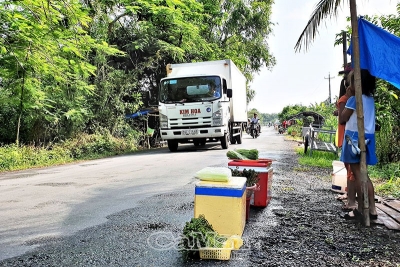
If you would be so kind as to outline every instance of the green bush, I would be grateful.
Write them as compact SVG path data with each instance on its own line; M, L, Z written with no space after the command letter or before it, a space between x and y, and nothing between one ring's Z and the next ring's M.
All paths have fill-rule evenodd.
M42 167L71 162L75 160L80 160L98 158L105 156L123 154L137 150L135 135L131 135L124 138L116 138L105 132L101 134L92 134L94 135L82 134L75 138L53 145L51 144L45 147L25 146L9 145L0 147L0 171L6 171L19 170L36 167Z
M136 150L136 143L130 138L123 139L114 137L108 133L104 133L102 134L95 134L91 135L87 134L82 134L75 138L67 141L63 143L63 147L68 150L72 158L77 159L84 159L94 157L98 155L113 155L120 154Z
M73 160L66 152L62 147L55 146L51 147L45 147L23 146L19 147L15 145L8 145L0 148L0 171L8 171L24 169L35 167L44 166L49 166L55 164L59 164L69 162Z

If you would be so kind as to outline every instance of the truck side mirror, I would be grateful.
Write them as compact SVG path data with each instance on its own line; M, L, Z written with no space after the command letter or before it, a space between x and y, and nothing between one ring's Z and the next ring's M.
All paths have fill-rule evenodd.
M227 89L227 97L230 98L232 97L232 89Z

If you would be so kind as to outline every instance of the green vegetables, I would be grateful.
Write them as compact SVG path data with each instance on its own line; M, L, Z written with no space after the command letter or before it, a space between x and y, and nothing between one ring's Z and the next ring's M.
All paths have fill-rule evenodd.
M180 242L179 247L185 259L192 258L199 258L199 248L209 247L218 248L222 248L224 243L227 239L226 237L222 236L215 232L211 224L208 222L202 213L198 218L192 218L190 222L186 222L183 232L182 238Z
M257 149L234 149L236 150L232 151L231 150L227 152L227 157L230 159L246 159L257 160L259 155L259 153Z
M252 169L243 169L243 171L240 171L235 169L230 171L232 171L232 176L246 177L247 178L246 182L246 186L248 187L252 187L253 186L259 182L258 172Z
M253 160L257 160L259 155L258 155L259 153L257 149L249 149L251 150L245 149L236 149L234 150L243 156L249 159Z
M227 157L230 159L248 159L239 153L235 151L231 151L231 150L227 152Z

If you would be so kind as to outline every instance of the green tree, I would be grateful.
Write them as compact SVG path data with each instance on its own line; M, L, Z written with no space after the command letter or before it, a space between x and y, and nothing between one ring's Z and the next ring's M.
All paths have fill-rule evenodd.
M278 118L281 122L288 119L290 117L299 113L307 110L307 108L306 106L295 104L297 105L290 105L283 108L282 112L278 113Z
M137 91L150 91L155 98L157 94L157 86L160 79L166 75L165 67L169 63L176 63L213 60L229 58L242 70L248 79L252 80L252 73L260 71L262 66L272 67L275 63L275 58L271 55L266 41L271 31L270 13L272 1L216 1L206 0L196 1L192 0L176 1L140 0L133 5L129 2L121 2L118 9L122 11L120 16L115 16L109 35L110 41L128 54L128 58L116 60L112 65L116 64L125 71L131 70L138 81ZM248 102L254 97L254 91L248 90Z
M93 93L95 88L87 82L90 76L95 74L95 67L86 61L87 55L94 51L102 51L109 54L117 54L118 50L111 48L105 43L99 43L88 35L86 31L90 18L81 6L79 1L69 1L68 4L57 1L49 1L45 3L39 0L24 1L1 1L0 6L0 15L1 21L0 34L4 37L0 44L0 57L2 89L9 99L1 98L2 103L13 116L7 120L3 117L4 123L10 132L15 127L15 141L19 144L21 127L36 129L36 133L45 132L53 127L63 119L81 124L85 121L81 118L88 112L85 106L85 96ZM26 135L26 139L34 137L31 133ZM48 123L48 129L43 127L44 122Z

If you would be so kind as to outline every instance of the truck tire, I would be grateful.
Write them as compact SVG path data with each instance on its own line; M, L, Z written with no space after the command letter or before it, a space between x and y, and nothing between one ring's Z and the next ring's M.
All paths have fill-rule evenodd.
M230 135L230 140L231 144L236 144L236 136Z
M222 149L228 149L229 145L229 134L225 133L223 137L221 137L221 145Z
M241 134L236 136L236 140L237 144L242 144L242 135L243 131L241 129L240 133Z
M178 148L178 142L175 140L170 140L166 141L168 142L168 147L171 152L176 152Z

